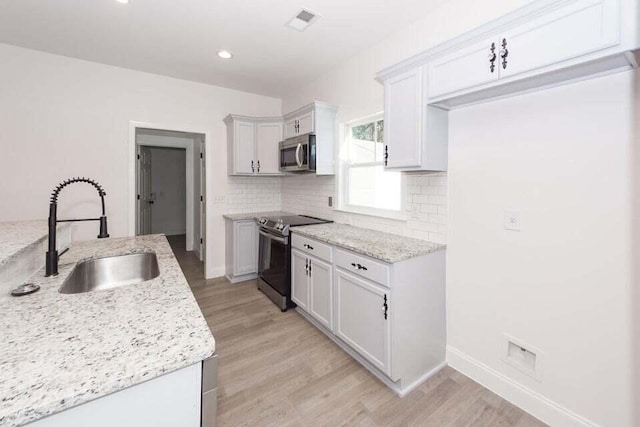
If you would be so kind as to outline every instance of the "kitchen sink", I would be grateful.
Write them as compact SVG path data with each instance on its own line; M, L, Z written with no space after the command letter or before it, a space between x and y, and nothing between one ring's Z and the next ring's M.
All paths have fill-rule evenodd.
M58 291L63 294L73 294L113 288L146 281L158 277L160 273L156 253L137 253L125 255L100 258L79 262Z

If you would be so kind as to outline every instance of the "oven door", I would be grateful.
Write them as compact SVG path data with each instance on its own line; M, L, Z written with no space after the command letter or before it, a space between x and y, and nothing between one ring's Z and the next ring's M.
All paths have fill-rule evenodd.
M295 142L293 143L283 143L280 149L280 171L300 171L309 170L308 153L308 143L304 142Z
M289 251L288 238L275 235L260 227L259 232L259 277L271 287L283 296L289 297L290 290Z

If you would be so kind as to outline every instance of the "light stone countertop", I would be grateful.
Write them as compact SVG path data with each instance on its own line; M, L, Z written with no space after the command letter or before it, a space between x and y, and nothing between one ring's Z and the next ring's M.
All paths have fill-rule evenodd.
M48 235L48 224L47 220L34 220L31 221L0 222L0 267L10 262L18 257L33 245L38 244L47 239ZM71 223L61 223L56 227L59 231L65 228L71 227Z
M199 362L215 352L215 342L164 234L136 237L112 238L73 243L68 253L60 258L59 276L45 278L42 269L30 279L41 286L41 290L31 295L0 301L0 422L1 426L18 426ZM161 276L145 282L109 289L77 294L60 294L58 290L77 262L88 259L141 252L156 252Z
M269 212L257 212L247 213L225 214L222 216L226 219L229 219L235 221L250 220L254 219L256 220L262 217L281 216L291 216L296 214L294 214L281 211L271 211Z
M432 252L445 249L446 245L434 243L427 241L343 224L331 223L290 228L293 233L312 238L324 242L389 263L394 263L415 257L425 255Z

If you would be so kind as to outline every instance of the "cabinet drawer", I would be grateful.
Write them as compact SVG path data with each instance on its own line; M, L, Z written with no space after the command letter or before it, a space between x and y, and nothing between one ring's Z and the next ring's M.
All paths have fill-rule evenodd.
M375 261L370 258L347 251L339 249L336 249L336 259L335 264L347 271L354 273L388 287L389 285L390 267L382 262Z
M292 236L292 247L311 255L329 262L333 262L333 252L331 246L313 239L312 239L293 233Z

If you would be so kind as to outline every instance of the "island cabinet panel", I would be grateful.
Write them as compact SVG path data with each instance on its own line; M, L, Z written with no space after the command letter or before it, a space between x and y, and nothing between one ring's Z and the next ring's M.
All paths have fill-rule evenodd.
M197 363L187 367L88 402L33 422L28 426L37 427L87 427L139 426L172 427L178 426L191 427L201 427L201 409L202 363Z
M329 240L318 241L310 236L293 231L292 268L293 300L298 304L297 311L402 397L445 365L445 249L419 255L411 254L404 256L381 259L362 254L373 252L365 248L361 254L338 246ZM373 243L383 241L384 237L371 230ZM318 259L317 254L322 254L325 259Z
M390 353L391 323L385 306L388 306L388 290L374 283L341 270L337 269L335 274L336 280L336 334L377 368L385 374L390 375Z

